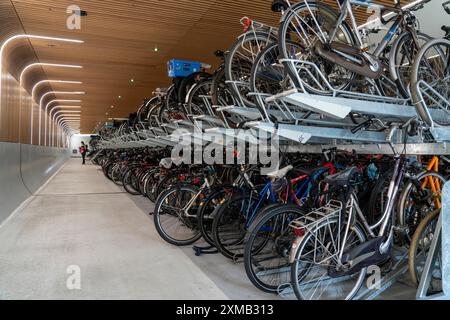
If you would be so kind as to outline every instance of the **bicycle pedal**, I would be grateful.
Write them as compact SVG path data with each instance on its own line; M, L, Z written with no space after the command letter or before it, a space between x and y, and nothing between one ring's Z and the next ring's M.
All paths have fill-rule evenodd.
M388 258L386 261L379 265L382 277L383 276L387 274L393 270L394 264L392 258Z

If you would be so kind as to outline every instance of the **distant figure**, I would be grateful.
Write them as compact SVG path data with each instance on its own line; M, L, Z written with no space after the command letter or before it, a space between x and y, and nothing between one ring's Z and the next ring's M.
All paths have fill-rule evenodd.
M82 165L85 165L85 159L87 151L87 147L83 141L82 141L80 146L79 151L82 157Z

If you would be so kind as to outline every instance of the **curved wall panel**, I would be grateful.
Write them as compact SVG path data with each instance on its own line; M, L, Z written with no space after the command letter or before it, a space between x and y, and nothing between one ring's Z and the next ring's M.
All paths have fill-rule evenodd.
M27 40L21 40L16 43L6 46L1 60L0 89L0 224L4 221L21 203L36 192L62 165L68 157L68 150L64 149L38 146L29 144L33 133L33 139L36 143L38 133L36 125L32 133L30 129L31 108L34 108L34 124L38 123L38 107L35 103L32 105L29 91L32 84L45 78L45 74L41 68L37 68L28 77L23 85L26 89L21 88L18 80L21 70L27 65L38 61L32 46ZM10 1L0 1L0 47L10 37L17 34L23 34L24 32Z

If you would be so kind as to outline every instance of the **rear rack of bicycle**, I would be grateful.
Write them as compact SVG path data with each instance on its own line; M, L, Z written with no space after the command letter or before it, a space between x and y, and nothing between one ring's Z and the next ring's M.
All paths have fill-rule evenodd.
M103 140L99 143L100 148L117 149L143 147L152 147L156 148L173 147L181 142L204 146L209 144L228 145L234 141L246 141L251 144L258 144L262 141L258 137L263 134L278 138L280 147L286 152L298 152L319 153L324 149L333 147L368 154L390 154L405 151L409 154L450 154L446 144L450 139L450 129L434 125L428 126L423 130L419 130L417 135L408 137L405 145L405 133L394 123L405 123L414 119L420 119L417 109L410 100L396 97L385 97L376 92L366 93L334 90L316 65L306 61L290 59L280 62L288 63L310 77L309 81L315 81L329 91L328 95L309 94L303 86L304 81L299 78L300 88L291 89L272 96L260 93L251 93L260 108L250 107L244 103L243 98L235 100L235 105L227 106L212 106L210 96L202 96L209 114L198 116L188 115L187 119L171 121L170 123L160 123L155 119L153 127L144 126L129 130L125 133L121 130L107 141ZM438 119L444 116L449 117L446 107L450 105L443 97L434 95L438 107L426 110L429 117ZM232 129L224 119L223 114L233 115L246 124L243 129ZM429 98L433 97L431 89L417 83L418 91ZM235 88L248 85L242 82L227 82ZM364 116L355 121L359 114Z
M341 202L334 200L332 200L324 206L313 211L295 220L291 221L292 222L288 225L294 229L301 230L303 232L310 231L323 222L333 218L339 217L342 210L343 206Z

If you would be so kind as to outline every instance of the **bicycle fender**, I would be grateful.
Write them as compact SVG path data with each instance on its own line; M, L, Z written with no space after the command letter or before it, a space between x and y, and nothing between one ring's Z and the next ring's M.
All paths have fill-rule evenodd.
M291 264L294 262L296 254L300 247L300 245L303 240L305 236L304 235L302 236L297 236L295 240L293 241L290 252L289 259L289 263Z

